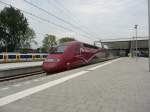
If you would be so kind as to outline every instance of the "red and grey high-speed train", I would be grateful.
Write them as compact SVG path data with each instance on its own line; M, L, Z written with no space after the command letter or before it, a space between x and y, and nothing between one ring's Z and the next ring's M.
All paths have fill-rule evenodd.
M72 41L72 42L65 43L58 46L52 50L52 51L47 57L43 63L43 70L47 73L63 71L69 69L82 66L88 64L104 59L107 57L107 50L103 48L100 48L95 46L80 42L76 41Z

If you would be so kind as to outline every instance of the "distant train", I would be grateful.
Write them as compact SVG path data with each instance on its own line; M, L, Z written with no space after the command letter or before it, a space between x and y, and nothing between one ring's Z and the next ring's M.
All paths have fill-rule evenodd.
M56 72L65 70L73 68L78 67L92 63L97 62L101 60L107 59L108 55L107 49L103 48L100 48L95 46L80 42L76 41L72 41L72 42L65 43L60 45L53 49L51 53L48 56L43 63L43 70L48 73L52 72Z
M40 61L41 59L41 61L45 59L46 58L48 54L44 53L29 53L25 54L17 53L0 53L0 63L16 62L20 62L24 61L22 62L27 61Z

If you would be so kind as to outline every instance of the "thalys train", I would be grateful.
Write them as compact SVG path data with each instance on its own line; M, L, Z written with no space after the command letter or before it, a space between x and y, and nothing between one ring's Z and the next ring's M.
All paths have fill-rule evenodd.
M13 62L17 62L32 61L42 61L49 55L46 53L29 53L25 54L17 53L0 53L0 63L6 63Z
M62 71L69 69L78 67L92 63L94 63L107 58L108 56L108 54L107 49L104 48L100 48L95 46L80 42L76 41L72 41L72 42L65 43L58 46L54 48L44 61L42 66L44 71L47 73Z

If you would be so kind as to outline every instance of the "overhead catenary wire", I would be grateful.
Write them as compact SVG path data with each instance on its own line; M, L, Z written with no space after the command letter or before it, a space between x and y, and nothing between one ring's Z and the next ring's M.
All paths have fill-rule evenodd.
M81 23L81 21L76 17L78 16L74 16L73 18L72 16L72 20L77 24L78 24L80 28L80 30L84 31L85 32L93 37L93 34L88 32L89 29L85 26L81 25L80 25L77 23ZM56 4L57 6L58 4L58 7L56 8L60 9L61 6L63 10L64 8L64 10L66 13L67 17L69 17L72 15L71 11L67 8L63 5L65 4L61 4L63 3L59 1L61 0L53 0ZM94 36L95 37L96 37L95 33ZM99 37L98 35L97 37ZM68 15L69 13L69 16ZM82 27L84 28L81 28ZM60 5L60 7L59 6Z
M73 14L65 7L64 6L64 5L59 2L60 1L54 0L52 1L55 2L55 7L58 9L62 12L64 12L65 16L67 16L67 18L70 18L71 17L72 21L79 25L78 23L80 22L78 20L77 22L75 18L77 17L75 15L72 19L71 15ZM49 0L47 1L50 2ZM68 14L69 14L69 15L68 16Z
M42 11L55 18L58 20L59 20L67 24L76 29L80 29L82 32L83 33L86 35L88 35L89 38L91 38L91 35L93 37L93 35L89 34L89 32L86 32L84 31L79 27L73 24L68 21L64 20L64 19L59 17L52 13L36 5L32 3L27 0L24 0L26 3L40 10L41 11ZM98 39L100 38L95 38ZM92 38L92 39L93 39L93 38Z
M61 27L61 28L66 29L70 31L73 31L70 29L66 28L63 26L56 24L55 23L48 20L40 17L30 12L20 9L16 7L13 7L25 13L35 17L41 20L52 24L56 26ZM4 2L0 1L0 3L2 3L6 5L11 6L11 5Z
M72 29L64 27L64 26L57 24L48 20L44 18L42 18L32 13L18 8L13 6L14 8L15 8L21 11L34 17L40 20L48 23L53 24L53 25L68 31L74 32ZM8 6L12 6L11 4L6 3L2 1L0 1L0 3ZM79 34L85 37L84 38L88 37L82 34ZM92 39L86 38L90 40Z

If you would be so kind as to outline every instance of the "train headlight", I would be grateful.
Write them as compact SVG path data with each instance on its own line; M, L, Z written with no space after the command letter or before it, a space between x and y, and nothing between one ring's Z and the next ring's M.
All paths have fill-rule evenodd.
M45 59L45 62L59 62L60 60L61 59L53 58L48 58L50 59Z

